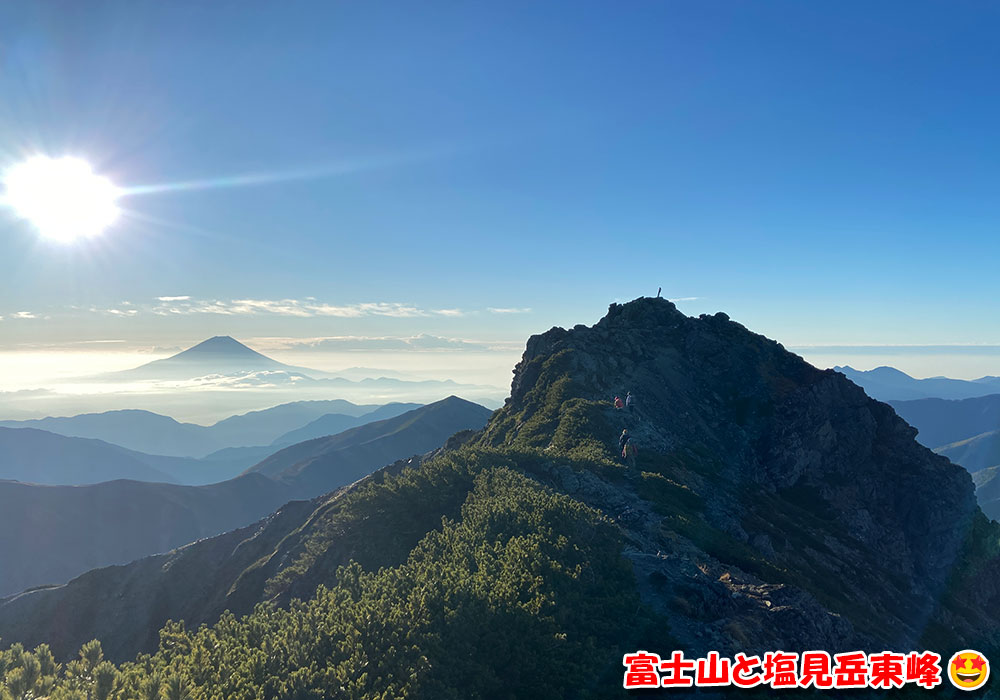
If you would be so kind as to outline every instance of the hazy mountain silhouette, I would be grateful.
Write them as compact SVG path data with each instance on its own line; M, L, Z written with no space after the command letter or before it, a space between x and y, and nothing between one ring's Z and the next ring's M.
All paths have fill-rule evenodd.
M117 480L88 486L65 487L32 485L9 481L0 484L0 596L41 584L60 584L88 569L131 561L254 522L293 498L309 498L359 479L383 465L440 447L455 432L484 425L491 412L481 406L452 397L400 416L356 428L344 435L316 440L301 453L290 447L276 460L266 460L261 468L221 483L195 487Z
M84 485L119 479L192 485L205 485L233 478L276 449L267 446L254 453L222 452L203 458L181 457L146 454L98 439L69 437L33 428L0 428L0 478L47 485Z
M229 336L215 336L170 357L153 361L136 368L115 373L111 376L121 379L191 379L207 375L218 374L224 375L264 370L286 371L294 374L310 372L304 368L290 366L272 359L252 349Z
M360 405L340 399L320 401L298 401L230 417L215 423L211 428L213 435L228 446L270 445L287 433L302 427L328 414L339 414L358 418L381 408L376 404L368 404Z
M50 417L39 419L0 422L0 426L14 428L36 428L66 436L97 439L146 453L174 456L202 456L222 447L205 426L180 422L170 417L143 410L126 409L66 417Z
M893 401L889 402L900 416L918 430L917 440L922 444L933 449L939 448L993 431L1000 430L1000 393L961 400L948 400L933 398L908 401Z
M10 481L0 482L0 572L0 594L9 594L35 585L61 583L89 569L110 564L120 564L242 526L268 514L291 497L290 488L259 475L247 475L223 483L198 487L120 480L84 486L39 486Z
M322 416L333 412L356 416L371 412L378 405L357 405L344 400L294 402L230 417L210 426L179 422L170 417L142 410L120 410L66 417L59 417L14 421L0 421L0 427L32 427L67 436L99 439L147 454L202 457L228 447L266 446L285 433L305 425Z
M282 447L317 438L336 434L363 424L394 417L411 410L419 408L422 404L410 403L390 403L361 416L353 416L340 413L331 413L323 416L298 429L293 430L278 438L271 444L276 447Z
M121 479L156 482L175 482L176 478L151 466L138 455L122 448L99 440L69 437L31 428L12 429L0 427L0 479L51 485L81 485Z
M372 464L384 465L406 456L422 454L442 445L448 437L465 430L480 430L494 412L477 404L453 396L401 414L395 417L366 424L340 433L303 442L280 450L245 472L259 473L281 481L294 484L297 492L306 497L314 496L352 482L370 472Z
M917 440L937 453L964 467L973 474L977 500L985 513L992 518L1000 517L1000 481L995 481L998 471L992 468L1000 464L1000 395L994 395L958 400L932 398L890 402L897 414L918 430Z
M866 371L860 371L847 366L832 368L844 375L863 388L872 397L882 401L909 400L926 398L963 399L1000 393L1000 377L988 376L973 380L964 380L939 377L920 379L912 377L897 369L885 366Z
M975 472L1000 465L1000 430L996 430L934 449L937 453L947 457L955 463L965 467L971 472Z
M972 475L976 488L977 501L985 514L993 520L1000 520L1000 464L977 471Z

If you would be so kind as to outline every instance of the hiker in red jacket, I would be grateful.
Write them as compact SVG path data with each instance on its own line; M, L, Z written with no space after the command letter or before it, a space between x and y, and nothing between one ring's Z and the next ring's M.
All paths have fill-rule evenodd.
M617 395L614 399L614 405L615 409L619 410L623 408L624 405L622 399L618 396Z

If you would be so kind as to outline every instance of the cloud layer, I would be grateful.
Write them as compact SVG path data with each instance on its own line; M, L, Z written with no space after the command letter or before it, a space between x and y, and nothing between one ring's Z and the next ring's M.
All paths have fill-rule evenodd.
M69 307L74 310L120 317L130 317L146 314L165 316L210 314L226 316L243 316L270 315L301 318L330 317L355 319L369 317L404 318L425 318L436 317L453 318L476 315L482 312L493 314L524 314L532 312L532 308L498 307L488 307L483 310L470 310L459 308L425 308L412 303L396 302L365 302L349 304L338 304L323 302L311 297L300 299L235 299L231 300L197 299L187 295L164 295L145 303L124 301L115 306L105 308L97 307L83 308ZM7 319L34 319L40 317L33 311L17 311L8 313Z
M422 351L460 350L467 351L515 351L522 348L523 342L485 341L457 338L450 338L427 334L419 334L412 336L361 336L353 335L307 338L262 338L251 341L253 345L270 350L293 350L330 352L415 350Z

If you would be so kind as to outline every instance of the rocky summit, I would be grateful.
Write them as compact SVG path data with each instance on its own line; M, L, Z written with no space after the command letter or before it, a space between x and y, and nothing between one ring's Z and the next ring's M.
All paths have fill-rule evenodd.
M817 369L771 340L751 332L721 313L689 318L664 299L645 298L614 306L595 327L556 328L531 338L513 379L511 398L486 429L484 444L540 448L553 456L548 474L555 487L604 512L621 526L641 599L668 620L670 636L689 652L917 648L920 644L987 644L993 641L995 587L980 568L995 569L996 528L979 513L969 473L916 443L913 428L838 372ZM622 429L638 444L637 468L597 474L573 468L556 454L596 461L614 452ZM613 409L613 396L633 393L632 409ZM959 589L978 597L960 602Z

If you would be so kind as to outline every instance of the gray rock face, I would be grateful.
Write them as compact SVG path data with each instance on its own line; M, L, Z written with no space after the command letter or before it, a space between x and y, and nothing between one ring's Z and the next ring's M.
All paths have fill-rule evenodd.
M955 638L992 638L994 621L959 620L945 609L946 590L956 584L978 509L968 473L915 442L916 431L840 373L816 369L775 342L751 332L722 314L689 318L664 299L642 299L612 307L595 327L557 328L531 338L513 379L511 397L486 432L487 443L513 445L529 440L528 430L551 407L553 386L560 381L561 412L551 419L554 438L571 430L567 410L573 398L593 407L594 416L578 434L601 433L610 455L617 452L617 437L625 426L640 447L639 472L621 484L606 483L603 489L553 470L553 485L599 508L618 521L634 546L629 550L644 601L670 619L670 634L693 650L900 648L916 645L934 620L948 619L943 627ZM632 411L611 409L611 398L631 391L636 399ZM531 445L546 447L536 434L530 434ZM978 590L980 598L996 597L993 590Z

